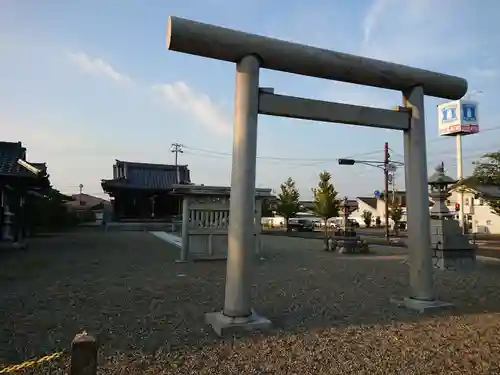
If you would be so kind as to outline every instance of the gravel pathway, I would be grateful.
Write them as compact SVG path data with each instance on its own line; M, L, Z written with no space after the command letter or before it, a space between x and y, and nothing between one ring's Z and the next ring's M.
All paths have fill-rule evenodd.
M433 315L422 316L389 303L389 298L405 296L408 291L406 266L401 259L402 250L376 247L379 256L350 258L320 251L320 242L305 239L265 236L262 258L256 260L255 281L253 292L256 311L272 319L276 328L271 332L226 340L218 339L204 323L203 313L221 308L223 301L225 262L174 264L178 252L158 238L143 232L111 232L107 234L90 231L33 240L28 252L0 252L2 271L0 278L0 364L15 363L68 347L75 334L85 329L98 337L100 344L100 374L380 374L500 374L500 296L500 263L481 263L476 271L465 274L442 272L435 277L440 299L455 302L456 308ZM60 359L18 374L65 374L68 362L67 355Z

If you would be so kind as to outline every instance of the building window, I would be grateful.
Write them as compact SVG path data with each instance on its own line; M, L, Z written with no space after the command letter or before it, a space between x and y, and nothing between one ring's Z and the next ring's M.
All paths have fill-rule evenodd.
M465 201L465 205L468 206L469 204L469 198L466 198Z
M488 226L492 224L492 221L491 220L487 220L486 222L486 226L487 224Z
M479 204L480 206L484 205L484 200L480 198L479 200Z
M446 206L447 204L448 206L451 205L451 201L449 200L447 200L446 202Z

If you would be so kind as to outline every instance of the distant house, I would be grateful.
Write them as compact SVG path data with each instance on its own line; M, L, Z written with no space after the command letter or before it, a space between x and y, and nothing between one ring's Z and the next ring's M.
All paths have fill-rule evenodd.
M465 178L460 184L453 186L451 192L452 194L447 202L450 212L455 212L455 204L460 204L459 193L462 187L464 190L464 206L459 208L464 212L466 220L468 224L468 228L474 232L483 233L500 234L500 216L492 212L487 199L496 198L500 198L500 187L495 185L482 184L473 177ZM459 218L457 213L456 218Z
M132 162L116 160L113 170L113 179L103 180L101 185L104 191L112 197L113 212L115 220L160 219L168 219L181 213L181 197L171 193L174 185L191 183L190 172L186 165L174 165Z
M372 224L375 224L376 218L379 217L382 225L385 225L385 197L382 193L379 197L359 197L356 199L358 202L358 210L351 215L354 217L359 217L362 221L362 215L365 210L372 213ZM406 191L391 191L389 194L389 206L392 206L393 202L397 205L402 208L403 213L401 221L405 222L407 220L406 213ZM429 200L429 207L433 206L433 202ZM392 219L389 217L389 224L392 224Z
M371 213L373 218L374 218L379 215L378 214L377 205L378 207L378 199L375 197L357 197L356 199L358 203L358 209L351 215L357 217L362 218L363 212L367 211Z
M87 194L83 193L79 194L75 194L71 195L71 200L65 203L66 207L71 211L75 213L78 217L83 218L91 218L92 216L97 220L101 220L103 213L107 208L111 209L111 203L104 199Z

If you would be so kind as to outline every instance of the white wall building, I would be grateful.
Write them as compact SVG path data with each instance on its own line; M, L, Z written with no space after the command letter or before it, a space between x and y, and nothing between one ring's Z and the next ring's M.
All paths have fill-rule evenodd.
M470 230L477 233L481 233L500 234L500 216L492 212L490 207L487 202L487 198L500 198L500 187L491 185L486 185L475 182L473 178L468 178L463 180L463 186L465 186L464 197L464 207L459 207L463 211ZM455 205L459 203L459 194L457 189L453 189L447 203L450 212L455 212Z
M358 203L358 208L352 215L352 217L359 221L363 222L363 212L367 211L372 213L372 226L376 226L376 218L379 217L382 225L385 225L385 201L383 196L379 197L359 197L356 199ZM401 219L402 223L406 221L406 193L403 191L396 191L388 197L391 204L393 199L402 208L403 214ZM389 217L389 225L393 225L393 220Z

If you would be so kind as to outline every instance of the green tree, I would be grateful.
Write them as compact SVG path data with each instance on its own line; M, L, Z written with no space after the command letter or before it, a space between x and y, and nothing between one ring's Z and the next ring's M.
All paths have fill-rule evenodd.
M284 217L287 230L289 230L288 225L288 219L294 216L298 212L300 211L300 193L296 187L295 182L290 176L280 187L280 192L278 195L278 201L276 209L277 213Z
M314 212L324 220L324 233L325 249L328 245L328 219L332 217L337 217L339 214L339 206L340 202L337 198L338 193L331 182L331 173L324 171L319 174L319 178L318 187L312 189L314 200Z
M390 218L393 220L394 224L394 230L396 235L398 235L399 229L399 223L402 219L403 213L402 207L397 204L398 203L393 202L390 209Z
M367 210L364 210L362 214L363 223L364 222L366 227L369 228L371 225L373 213Z
M473 172L473 176L476 180L478 182L482 184L492 185L500 187L500 151L498 152L488 153L484 155L479 161L475 163L475 168ZM491 197L485 196L484 198L486 199L493 213L500 215L500 198L496 197Z

